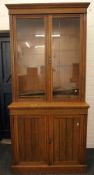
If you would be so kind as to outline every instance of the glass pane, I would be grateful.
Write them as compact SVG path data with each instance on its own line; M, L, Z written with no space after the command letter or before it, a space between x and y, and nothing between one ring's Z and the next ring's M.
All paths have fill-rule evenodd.
M17 47L18 45L17 52L17 70L18 82L19 94L20 96L41 97L45 96L45 33L44 19L42 18L38 18L22 19L18 18L20 19L17 19Z
M79 94L79 77L80 51L80 21L79 17L56 17L58 18L53 18L52 25L52 59L53 77L53 96L56 97L65 97L70 98L70 97L74 98L78 96Z

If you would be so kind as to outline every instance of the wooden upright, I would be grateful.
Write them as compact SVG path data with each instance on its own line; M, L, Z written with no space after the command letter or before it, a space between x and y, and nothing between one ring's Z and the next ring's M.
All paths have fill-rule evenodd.
M12 86L13 102L9 105L11 125L11 133L13 156L12 170L15 172L41 172L45 173L76 172L84 172L86 169L86 141L87 121L88 105L85 101L85 86L86 64L86 14L89 3L46 3L42 4L8 4L7 6L9 10L10 20L11 47L12 79Z

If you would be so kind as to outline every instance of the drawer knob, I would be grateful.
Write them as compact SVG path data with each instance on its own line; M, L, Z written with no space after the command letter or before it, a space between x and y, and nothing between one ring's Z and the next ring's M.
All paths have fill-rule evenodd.
M77 126L79 126L79 122L77 122Z

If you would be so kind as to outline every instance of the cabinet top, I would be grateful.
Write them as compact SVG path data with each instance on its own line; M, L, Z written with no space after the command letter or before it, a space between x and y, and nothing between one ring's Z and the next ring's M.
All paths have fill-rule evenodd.
M40 13L53 13L53 11L42 11L44 10L48 10L48 9L52 10L55 9L59 9L59 10L63 8L63 12L66 13L64 12L69 13L67 12L72 13L83 13L81 12L85 13L90 3L31 3L33 4L29 3L27 4L6 4L7 8L9 9L9 13L12 14L20 14L24 13L25 15L25 13L29 14L30 13L29 11L27 12L24 10L31 9L32 9L31 14L33 11L34 10L41 9ZM62 13L62 11L59 12ZM65 12L64 10L65 8ZM56 11L55 12L56 14ZM57 12L58 14L58 11Z
M34 109L39 108L39 109L43 108L44 110L44 108L48 109L46 108L55 108L53 109L59 108L63 109L64 108L72 108L70 109L74 108L78 108L76 109L81 108L87 108L90 106L85 102L38 102L40 103L36 102L15 102L11 103L8 107L10 110L10 108L13 109L17 109L15 108L19 109L24 108L24 109L27 108L31 109L29 108L36 108Z

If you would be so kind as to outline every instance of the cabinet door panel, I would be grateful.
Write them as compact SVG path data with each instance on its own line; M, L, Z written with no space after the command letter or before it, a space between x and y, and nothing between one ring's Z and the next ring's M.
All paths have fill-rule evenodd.
M76 162L79 161L79 155L80 139L80 120L79 116L78 118L73 118L73 117L71 118L59 116L58 117L54 117L53 122L53 160L55 164L57 164L61 162L74 162L72 161Z
M53 145L53 154L54 152L53 157L54 155L54 161L59 161L61 158L62 156L62 160L65 160L65 145L66 147L64 140L66 139L65 132L65 126L66 128L64 119L61 120L57 118L55 118L54 121L53 127L53 131L54 133L53 134L54 138L53 143L54 147ZM61 146L62 144L62 148L61 150ZM61 136L62 133L62 138Z
M29 162L35 164L33 163L45 164L47 160L47 137L46 133L47 127L46 117L37 116L33 116L27 117L29 116L23 117L22 116L18 118L18 144L19 156L19 160L22 162Z
M16 61L17 67L16 67L18 83L18 95L20 98L23 97L32 97L32 99L36 98L41 99L45 98L46 92L46 79L45 81L46 76L45 72L46 68L45 61L46 63L45 52L45 44L46 40L45 31L45 18L40 16L34 16L28 19L26 18L17 18L16 22L17 40L17 46L18 44L17 51L17 56Z
M59 16L57 17L53 17L52 20L52 62L53 80L53 97L54 101L55 99L59 100L63 98L64 99L70 98L71 97L73 99L77 98L78 100L79 94L80 82L79 77L80 73L79 69L80 71L80 20L79 16L77 17L70 16L70 17Z

